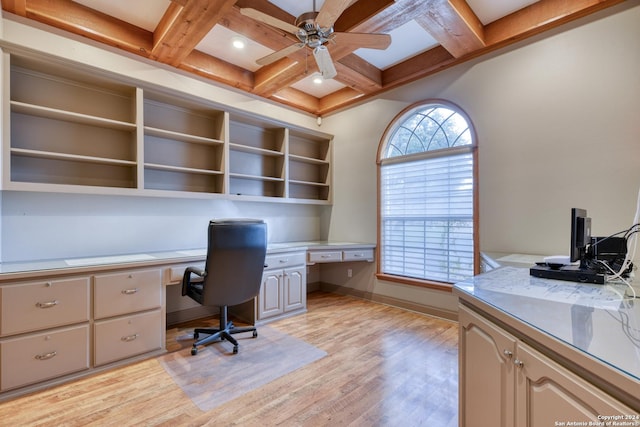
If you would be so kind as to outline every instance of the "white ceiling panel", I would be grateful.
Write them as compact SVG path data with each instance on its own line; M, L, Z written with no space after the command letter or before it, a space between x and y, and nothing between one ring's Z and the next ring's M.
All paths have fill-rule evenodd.
M154 31L157 25L170 3L170 0L75 0L75 2L119 19L149 31Z
M485 25L501 18L529 5L537 2L537 0L467 0L467 4L469 5L481 22Z
M354 53L373 65L383 70L403 61L408 58L437 46L439 43L427 32L416 21L412 20L390 32L392 39L392 43L386 50L366 49L357 49Z
M202 40L195 48L200 51L251 71L255 71L261 67L255 63L256 60L273 52L274 51L262 45L220 25L216 25ZM233 46L234 38L240 38L245 41L245 49L238 49Z
M292 87L303 92L319 98L321 98L329 94L346 87L345 85L333 79L323 80L319 73L314 73L309 76L295 83ZM318 77L320 77L320 84L313 81Z

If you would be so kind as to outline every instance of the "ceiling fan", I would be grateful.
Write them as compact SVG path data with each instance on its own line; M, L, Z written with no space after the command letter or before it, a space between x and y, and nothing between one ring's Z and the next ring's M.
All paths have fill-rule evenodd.
M320 72L324 79L330 79L336 76L337 72L326 45L330 42L353 46L357 48L385 49L391 44L391 36L387 34L369 33L334 32L333 26L335 22L344 11L355 0L326 0L318 13L313 0L313 12L305 12L296 19L295 24L291 24L278 19L252 8L244 8L240 10L241 14L292 34L298 38L299 42L261 58L255 62L259 65L267 65L292 54L300 49L307 47L312 50Z

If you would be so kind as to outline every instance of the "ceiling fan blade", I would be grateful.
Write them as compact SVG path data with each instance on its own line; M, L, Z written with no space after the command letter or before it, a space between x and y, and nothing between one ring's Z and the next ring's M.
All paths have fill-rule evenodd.
M273 27L286 31L295 35L299 30L299 28L292 24L283 21L252 8L241 8L239 12L243 15L261 22Z
M316 18L316 23L322 28L328 28L332 27L335 22L344 11L354 0L326 0L320 10Z
M323 79L331 79L338 75L332 59L328 50L324 45L322 45L317 47L313 50L313 54Z
M258 59L256 62L257 64L262 66L270 64L295 52L305 46L303 43L297 43L285 48Z
M340 32L332 34L332 40L341 45L352 45L358 48L366 48L384 50L388 48L391 43L391 36L387 34L375 33L362 33Z

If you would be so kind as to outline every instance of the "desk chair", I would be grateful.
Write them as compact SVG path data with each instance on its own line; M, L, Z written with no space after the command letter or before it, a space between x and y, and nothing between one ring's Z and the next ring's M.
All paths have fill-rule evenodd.
M256 327L236 327L227 319L227 306L243 303L257 296L261 287L267 244L267 226L262 220L211 220L208 227L208 247L206 261L204 270L189 266L185 271L182 282L182 296L186 295L202 305L220 307L220 323L218 329L200 328L194 330L195 341L191 350L191 355L196 355L200 346L219 340L226 340L233 344L233 353L238 353L238 343L231 335L246 332L253 332L253 337L257 337ZM205 338L198 340L200 334L208 334Z

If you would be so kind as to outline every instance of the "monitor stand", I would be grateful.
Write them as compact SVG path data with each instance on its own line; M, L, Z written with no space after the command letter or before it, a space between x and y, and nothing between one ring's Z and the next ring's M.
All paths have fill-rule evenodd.
M605 284L605 275L587 268L581 268L578 266L569 265L554 269L546 266L534 266L530 268L530 275L536 277L582 283Z

